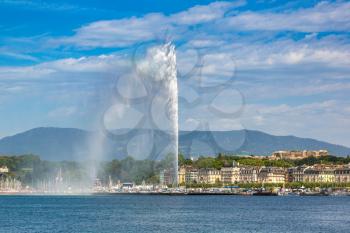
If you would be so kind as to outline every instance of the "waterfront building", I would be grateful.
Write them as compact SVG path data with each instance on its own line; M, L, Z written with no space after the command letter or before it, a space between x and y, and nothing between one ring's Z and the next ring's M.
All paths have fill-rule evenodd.
M233 161L232 167L222 167L221 170L221 181L225 184L231 184L240 182L240 167L238 162Z
M219 170L212 168L200 168L198 172L198 179L200 183L210 184L214 184L220 182L221 180L221 174L220 170Z
M172 185L174 182L174 170L170 169L164 169L166 170L161 170L160 173L160 184L163 185Z
M259 169L258 167L250 166L241 166L240 169L240 182L245 183L253 183L258 181L258 177Z
M191 167L190 167L186 169L185 178L185 183L187 184L198 183L198 169L193 168Z
M295 160L298 159L302 159L310 157L316 157L326 156L328 155L328 151L326 150L317 150L313 151L309 150L306 150L302 151L277 151L273 153L270 159L274 160L285 159Z
M316 166L308 167L304 172L304 176L303 181L306 182L318 182L322 183L333 182L335 181L335 176L334 172L335 170L333 166L328 166L314 165Z
M303 182L318 182L319 170L316 169L312 167L308 167L310 168L305 169L303 178Z
M274 183L297 182L302 182L309 183L307 182L328 183L334 182L341 183L350 183L350 165L326 165L318 164L311 166L303 165L286 169L278 167L259 167L246 165L242 166L235 162L234 161L231 167L223 167L219 170L212 168L203 168L199 169L188 166L179 168L179 182L183 184L194 184L198 183L209 184L213 184L221 182L225 185L229 184L240 183ZM164 182L165 177L163 172L163 176L161 173L161 182Z
M180 168L179 166L178 177L178 183L181 184L185 184L186 180L186 167L182 166Z
M3 166L1 167L0 168L0 173L8 173L9 171L8 167L7 166Z
M334 172L335 178L335 182L340 183L349 183L350 181L350 165L346 165L348 166L344 166L336 168Z
M288 169L287 178L288 182L303 182L304 180L304 172L306 168L308 168L309 167L305 165L301 165L303 166L293 167Z
M285 183L286 179L286 173L285 169L278 167L262 167L259 172L258 177L258 182L263 183Z

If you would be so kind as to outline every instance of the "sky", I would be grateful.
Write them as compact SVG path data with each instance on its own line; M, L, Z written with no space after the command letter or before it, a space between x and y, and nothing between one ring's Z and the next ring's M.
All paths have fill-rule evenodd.
M55 0L48 1L0 0L0 138L40 126L72 127L94 130L99 120L111 103L115 88L128 89L118 80L127 78L137 53L150 46L170 41L176 46L180 102L180 128L186 130L197 129L199 122L204 124L206 129L217 130L248 129L259 130L276 135L292 135L317 139L343 145L350 146L348 135L350 128L350 1L200 1L188 0L184 1L156 0L103 1L83 0L79 1ZM197 85L214 86L213 92L208 93ZM196 104L187 104L197 100Z

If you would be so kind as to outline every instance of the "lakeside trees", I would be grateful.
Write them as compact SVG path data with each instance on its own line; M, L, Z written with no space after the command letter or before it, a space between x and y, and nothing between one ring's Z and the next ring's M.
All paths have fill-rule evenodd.
M39 156L28 154L30 155L12 156L0 156L0 166L6 166L9 168L10 172L6 174L1 174L4 176L8 176L13 177L19 180L24 184L31 185L37 182L50 179L54 180L57 173L60 169L71 182L75 182L79 180L84 177L87 173L82 164L72 161L47 161L41 160Z
M89 176L90 171L88 166L82 162L70 161L49 161L41 160L39 156L33 155L23 155L19 156L0 156L0 166L7 166L11 172L1 175L8 176L18 179L25 184L31 185L36 182L45 179L54 179L60 169L63 176L73 182L81 180ZM171 167L172 161L169 156L160 161L148 160L136 160L131 157L126 157L120 160L105 161L99 163L97 176L104 182L107 182L110 176L114 181L119 180L122 182L134 182L139 184L143 181L155 184L159 182L159 174L161 170ZM197 168L211 168L220 169L225 166L231 166L233 161L239 162L241 165L260 166L270 166L287 168L292 166L322 164L346 164L350 163L350 157L346 157L326 156L318 158L311 157L300 160L276 160L260 159L220 154L215 157L200 157L195 160L188 159L180 153L178 162L180 166L188 165Z
M100 162L92 161L85 161L81 162L73 161L49 161L41 160L39 156L31 155L23 155L19 156L0 156L0 166L7 166L11 172L1 175L13 177L20 180L24 184L32 185L43 180L54 180L60 171L63 177L71 182L78 182L90 177L92 167L91 164L97 169L97 178L101 179L103 182L107 182L110 176L115 181L119 180L122 182L134 182L139 184L143 181L156 184L159 183L159 175L161 170L169 168L173 166L173 156L167 156L160 161L148 160L136 160L129 156L120 160L104 161Z

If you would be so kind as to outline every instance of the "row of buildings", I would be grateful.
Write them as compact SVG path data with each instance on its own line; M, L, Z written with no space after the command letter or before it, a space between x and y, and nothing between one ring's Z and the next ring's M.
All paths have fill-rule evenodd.
M307 158L312 157L317 158L325 156L328 156L329 154L327 150L304 150L300 151L294 150L285 150L281 151L276 151L274 152L269 156L254 155L242 156L243 157L258 159L280 160L298 160Z
M310 157L314 157L317 158L328 155L328 151L326 150L305 150L301 151L277 151L271 154L273 155L269 156L269 159L274 160L284 159L291 160L295 160L302 159Z
M180 167L178 174L178 180L179 184L199 184L201 183L206 184L225 183L223 184L246 183L284 183L286 180L285 169L277 167L266 167L246 166L242 166L235 162L234 162L232 167L223 167L219 170L212 168L203 168L199 169L191 167Z
M288 169L287 176L289 182L315 182L324 183L328 182L343 183L350 183L350 164L346 165L322 165L318 164L313 166L307 166L305 165Z
M245 166L239 165L238 163L234 162L232 167L223 167L219 170L212 168L203 168L199 169L192 167L179 167L178 180L179 184L212 184L221 183L225 184L246 183L274 183L297 182L316 182L325 183L330 182L345 183L350 182L350 165L326 165L302 166L285 169L280 167L267 167Z

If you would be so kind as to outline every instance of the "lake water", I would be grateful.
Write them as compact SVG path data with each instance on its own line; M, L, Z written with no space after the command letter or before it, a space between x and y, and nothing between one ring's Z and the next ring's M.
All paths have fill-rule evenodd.
M118 196L0 196L0 233L47 233L61 232L73 233L77 232L81 233L88 232L100 233L123 232L254 232L350 232L350 197L260 197L228 196L152 196L120 195Z

